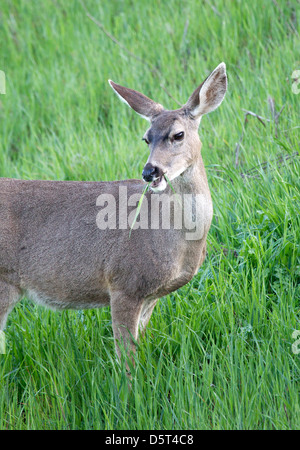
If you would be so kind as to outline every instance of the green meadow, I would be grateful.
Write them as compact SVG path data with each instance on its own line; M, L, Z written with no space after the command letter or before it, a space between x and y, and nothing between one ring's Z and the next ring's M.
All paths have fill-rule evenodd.
M10 314L5 332L7 353L0 355L0 429L98 429L113 430L274 429L300 429L300 257L299 133L300 91L300 3L296 0L232 1L210 0L139 0L83 1L69 0L2 0L0 4L0 69L5 73L6 93L0 96L0 176L27 179L76 180L112 180L140 177L149 152L141 138L149 125L117 99L108 83L108 79L140 91L170 109L176 109L222 60L226 63L229 83L225 99L219 109L202 119L199 131L203 145L202 152L214 205L214 217L208 238L207 257L199 272L188 285L161 299L155 308L146 333L139 345L130 391L124 370L116 361L109 308L95 310L52 312L23 299Z

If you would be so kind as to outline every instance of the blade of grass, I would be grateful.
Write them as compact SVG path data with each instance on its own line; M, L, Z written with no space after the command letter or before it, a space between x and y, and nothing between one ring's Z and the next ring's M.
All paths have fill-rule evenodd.
M182 205L182 204L179 194L177 194L174 188L169 179L166 175L165 173L164 176L165 179L169 185L172 191L174 192L175 196L175 200L179 202L180 205Z
M176 194L176 192L169 179L165 173L164 176L164 177L167 182L174 193Z
M143 199L146 193L149 188L150 183L148 183L144 188L137 207L135 216L130 228L129 237L129 238L131 237L131 233L134 226L138 217L142 205Z

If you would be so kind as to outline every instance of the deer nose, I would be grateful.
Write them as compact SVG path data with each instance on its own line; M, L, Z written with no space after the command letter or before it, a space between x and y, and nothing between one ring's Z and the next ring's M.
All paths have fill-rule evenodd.
M152 180L158 176L158 168L149 163L147 163L144 168L142 174L143 179L148 182L152 181Z

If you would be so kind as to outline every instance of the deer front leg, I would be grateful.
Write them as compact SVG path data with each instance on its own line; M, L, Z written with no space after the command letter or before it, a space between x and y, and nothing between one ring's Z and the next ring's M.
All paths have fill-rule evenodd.
M111 304L112 324L115 342L116 351L120 361L121 361L121 349L124 348L126 353L129 357L134 355L136 346L135 343L138 338L138 328L143 302L138 300L130 299L120 292L111 294ZM126 364L126 365L128 369L128 364Z

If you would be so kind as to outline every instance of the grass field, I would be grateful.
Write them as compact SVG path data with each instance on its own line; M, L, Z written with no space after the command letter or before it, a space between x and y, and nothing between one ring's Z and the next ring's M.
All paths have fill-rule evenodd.
M6 74L6 95L0 95L0 176L30 179L108 180L140 177L149 152L141 139L148 124L119 102L107 83L108 78L143 92L170 109L176 109L221 61L226 61L229 80L228 92L221 108L202 120L200 131L202 150L214 204L214 217L208 240L208 256L197 276L185 287L161 300L156 307L144 338L139 347L132 389L128 392L125 374L116 364L109 309L71 312L51 312L34 305L25 299L10 315L6 330L6 355L0 355L0 429L299 429L300 347L292 336L293 330L300 330L300 267L299 254L300 232L299 160L300 98L292 73L300 68L300 2L295 0L209 1L184 0L122 1L2 0L0 6L0 69ZM88 11L105 29L101 28L86 15ZM243 109L259 115L262 119L247 114Z

